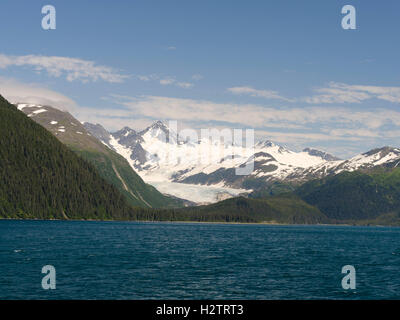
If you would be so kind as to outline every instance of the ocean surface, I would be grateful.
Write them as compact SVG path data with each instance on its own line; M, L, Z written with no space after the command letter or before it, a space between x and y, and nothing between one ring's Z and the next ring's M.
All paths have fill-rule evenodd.
M95 222L65 221L0 221L0 299L400 299L400 228L327 226L288 226L176 223ZM53 265L56 270L56 290L42 290L42 268L46 265ZM356 270L356 290L346 290L342 289L342 268L346 265L353 265Z

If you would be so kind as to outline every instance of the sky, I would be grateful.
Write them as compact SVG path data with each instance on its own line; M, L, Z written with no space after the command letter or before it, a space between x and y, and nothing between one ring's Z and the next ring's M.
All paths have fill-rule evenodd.
M255 129L257 139L268 139L297 151L310 147L327 151L341 157L348 157L384 145L400 146L400 87L399 58L400 2L396 0L377 1L373 0L295 0L230 0L133 1L45 0L1 0L0 5L0 93L12 102L26 102L48 104L68 111L80 120L101 124L112 132L126 126L139 130L158 120L177 120L184 128L232 128ZM356 8L356 30L342 29L342 7L349 4ZM42 8L52 4L56 10L56 30L42 29Z

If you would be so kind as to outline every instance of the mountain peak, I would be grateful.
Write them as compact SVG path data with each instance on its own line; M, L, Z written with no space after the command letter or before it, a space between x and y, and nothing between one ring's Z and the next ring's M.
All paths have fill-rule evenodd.
M257 147L272 147L276 146L276 144L269 140L261 140L254 145Z
M136 131L127 126L126 126L121 129L113 133L114 136L122 137L126 137L132 135L136 135Z
M168 131L169 129L166 124L165 124L161 121L159 120L155 122L148 128L157 129L162 129Z
M326 152L311 148L306 148L302 151L312 156L316 156L322 158L323 160L330 161L336 161L341 159L337 157Z
M106 130L101 124L97 123L96 124L88 122L84 122L83 125L86 129L86 127L89 128L93 128L100 129L106 131Z
M110 140L110 135L108 131L100 124L93 124L88 122L84 122L83 125L86 130L96 138L105 144L109 147L111 146L109 144Z
M385 147L377 148L373 149L365 153L362 155L369 156L379 153L382 157L385 156L391 152L396 154L400 155L400 150L399 148L395 148L388 146L383 146Z
M159 120L155 122L150 126L144 130L138 133L142 137L146 136L157 139L157 140L173 144L177 144L177 133L176 133L172 130L163 122Z

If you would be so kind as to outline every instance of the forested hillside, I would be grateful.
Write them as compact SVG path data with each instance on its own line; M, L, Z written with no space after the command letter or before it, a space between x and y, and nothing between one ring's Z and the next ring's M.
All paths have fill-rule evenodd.
M105 178L110 173L109 180L119 178L114 184L138 185L138 181L130 181L128 176L135 177L128 172L124 172L125 163L118 163L120 157L101 157L101 152L92 151L76 150L81 156L70 150L48 131L28 117L0 96L0 218L75 219L166 221L237 222L254 222L296 224L340 223L365 224L400 225L400 168L383 166L371 169L352 172L343 172L336 175L310 181L300 186L294 192L287 192L294 186L277 185L272 188L252 195L264 197L259 199L235 198L206 206L172 209L132 208L126 199L115 187L100 176L96 168L101 169ZM148 198L152 198L151 189L140 190ZM96 163L96 167L89 163L84 158Z
M0 96L0 217L7 218L36 218L49 219L53 218L68 219L129 219L132 210L118 190L101 178L94 167L71 151L44 128L30 119Z
M267 199L249 199L242 197L228 199L214 204L182 209L156 210L150 211L142 210L135 212L135 219L150 221L187 221L212 222L260 223L300 224L317 224L329 222L325 215L321 213L318 209L306 203L296 196L287 194L289 195L278 196Z
M299 187L295 193L305 201L310 204L315 206L329 218L336 221L357 220L373 220L378 218L384 214L393 214L396 218L396 213L400 212L400 168L390 169L378 168L368 172L359 171L353 172L344 172L337 175L321 179L311 181Z

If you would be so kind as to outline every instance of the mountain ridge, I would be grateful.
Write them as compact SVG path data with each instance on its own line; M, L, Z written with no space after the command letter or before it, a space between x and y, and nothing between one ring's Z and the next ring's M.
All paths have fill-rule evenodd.
M134 133L126 132L122 135L121 130L114 133L107 132L112 144L108 143L109 147L116 149L123 150L122 154L145 180L165 179L164 181L211 186L222 186L240 189L259 190L267 188L276 183L282 183L297 186L311 180L337 174L343 171L367 170L379 166L394 166L400 163L400 150L396 148L386 147L371 150L348 159L343 160L326 152L307 147L300 152L295 152L266 139L256 142L253 151L225 147L228 156L221 157L211 164L199 164L193 155L204 147L214 148L211 153L218 153L218 143L213 145L205 139L200 139L190 144L178 138L179 143L175 141L162 143L159 139L154 139L161 127L169 129L160 120L141 131L137 132L133 129L127 128ZM242 166L254 159L254 170L250 175L244 176L235 175L235 168ZM165 163L172 158L177 161L171 164ZM229 155L236 151L236 158ZM220 144L221 149L225 148ZM96 136L101 140L101 136Z
M16 108L23 112L29 117L44 127L72 150L91 163L95 166L104 179L115 186L126 196L128 200L133 206L146 207L158 207L183 206L183 202L177 199L165 196L160 193L152 186L145 183L136 173L124 157L114 151L87 131L83 124L76 119L69 113L50 106L46 106L22 103L17 103ZM106 130L102 129L101 134L103 139L107 138ZM101 130L97 125L96 129Z
M39 219L72 219L163 221L188 221L310 224L400 225L400 174L399 159L400 149L388 147L374 149L352 158L354 160L334 161L330 164L333 169L353 168L352 172L343 170L337 174L314 179L304 183L291 190L286 190L283 184L277 183L276 188L282 188L281 192L253 198L237 197L206 206L170 209L132 208L117 188L101 177L95 167L61 143L56 135L68 134L70 130L82 130L78 123L68 117L69 124L46 118L50 113L48 107L38 106L27 107L25 114L0 96L0 181L0 218ZM266 162L279 160L279 158L293 154L270 143L270 147L279 152L273 155L261 152L257 157L264 157ZM48 126L55 126L52 134L45 128L34 121L35 116L46 120ZM76 131L70 138L86 136L88 143L93 138L86 132ZM110 164L116 176L121 175L118 168ZM105 148L98 140L94 146Z

